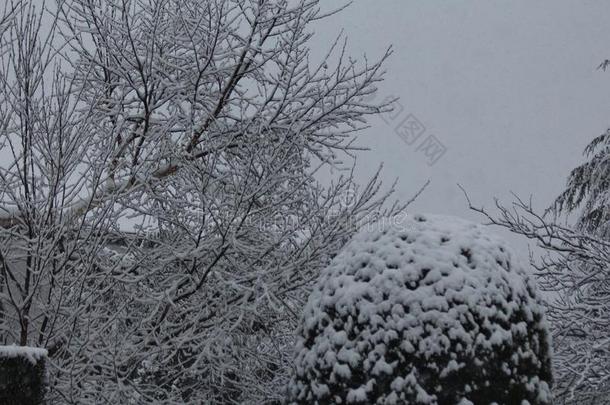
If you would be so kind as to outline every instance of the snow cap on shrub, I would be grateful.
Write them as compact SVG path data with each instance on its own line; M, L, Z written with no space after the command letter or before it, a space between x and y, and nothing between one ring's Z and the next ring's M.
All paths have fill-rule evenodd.
M367 227L353 239L322 273L305 307L296 348L295 373L288 387L289 404L481 404L550 404L551 367L548 329L533 281L507 246L482 226L452 217L421 215L389 218Z
M33 405L43 404L47 388L46 360L48 354L46 349L12 345L7 346L0 346L0 404L9 405L20 405L22 404Z

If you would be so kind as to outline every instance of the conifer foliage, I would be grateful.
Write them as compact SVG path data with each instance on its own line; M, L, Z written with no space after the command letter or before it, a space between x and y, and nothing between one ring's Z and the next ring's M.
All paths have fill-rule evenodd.
M379 222L358 234L323 272L304 310L295 359L295 372L289 388L289 403L294 404L468 404L509 403L550 404L552 383L549 332L541 304L532 280L507 246L479 225L448 217L427 215L408 217L396 217L387 222Z

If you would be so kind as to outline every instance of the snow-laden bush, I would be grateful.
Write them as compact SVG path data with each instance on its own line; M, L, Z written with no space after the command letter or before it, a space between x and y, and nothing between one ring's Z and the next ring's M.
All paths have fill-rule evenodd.
M34 405L43 404L46 391L46 363L47 353L46 349L18 346L0 346L0 404L11 405Z
M548 333L542 307L533 282L504 243L489 233L482 226L449 217L427 215L421 216L395 217L364 230L353 239L321 275L305 308L296 349L295 372L288 390L291 404L491 404L551 404L550 384L552 380Z

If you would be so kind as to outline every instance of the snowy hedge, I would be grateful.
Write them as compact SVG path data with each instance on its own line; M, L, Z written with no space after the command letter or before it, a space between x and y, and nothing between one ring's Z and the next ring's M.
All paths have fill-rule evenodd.
M395 217L364 230L353 239L321 275L305 308L296 348L295 373L288 389L289 404L491 404L550 404L551 367L549 333L533 282L503 242L488 233L484 227L455 218L427 215L421 216Z
M0 346L0 404L13 405L36 405L44 403L44 397L46 390L46 377L45 364L47 353L46 349L16 346Z

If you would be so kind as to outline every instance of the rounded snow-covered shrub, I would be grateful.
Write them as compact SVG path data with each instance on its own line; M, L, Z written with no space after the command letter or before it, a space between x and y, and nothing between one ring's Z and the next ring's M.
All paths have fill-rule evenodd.
M426 215L394 217L370 226L354 237L321 275L305 308L296 348L295 373L289 386L288 403L297 404L550 404L551 367L548 330L534 284L506 245L481 226L455 218Z

